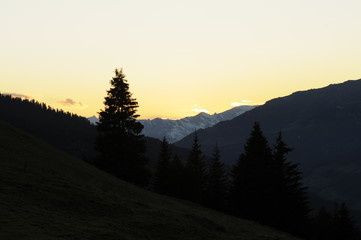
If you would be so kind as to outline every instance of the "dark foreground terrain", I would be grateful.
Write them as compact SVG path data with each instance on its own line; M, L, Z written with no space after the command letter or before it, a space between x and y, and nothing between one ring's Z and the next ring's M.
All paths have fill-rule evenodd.
M245 239L297 239L284 233L253 223L210 210L195 204L162 196L126 183L110 176L75 158L71 157L36 139L15 129L10 126L0 122L0 239L32 239L36 240L47 239L145 239Z

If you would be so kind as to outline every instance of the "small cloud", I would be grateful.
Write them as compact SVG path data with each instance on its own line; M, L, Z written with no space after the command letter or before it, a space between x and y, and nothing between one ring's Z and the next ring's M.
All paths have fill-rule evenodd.
M248 100L241 100L241 102L232 102L230 105L234 107L246 105L250 105L252 101Z
M72 106L77 104L75 101L69 98L66 99L58 102L62 105L67 106Z
M84 106L81 102L77 102L70 98L65 98L67 99L59 101L57 102L63 106L68 107L75 107L86 108L86 106Z
M22 94L16 93L3 93L3 95L11 95L9 96L25 99L32 99L30 96Z
M205 109L200 106L196 105L193 105L192 107L192 111L197 112L202 112L209 113L209 111Z

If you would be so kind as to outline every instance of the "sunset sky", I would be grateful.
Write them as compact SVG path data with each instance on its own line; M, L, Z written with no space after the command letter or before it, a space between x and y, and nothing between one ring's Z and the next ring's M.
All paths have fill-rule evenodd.
M143 119L156 117L177 118L194 115L200 111L221 112L239 104L261 104L273 98L288 95L295 91L321 87L348 80L361 78L361 0L184 0L180 1L166 0L57 0L0 0L0 92L26 96L59 108L88 117L96 114L103 106L103 101L115 68L122 68L130 85L130 90L140 105L138 112Z

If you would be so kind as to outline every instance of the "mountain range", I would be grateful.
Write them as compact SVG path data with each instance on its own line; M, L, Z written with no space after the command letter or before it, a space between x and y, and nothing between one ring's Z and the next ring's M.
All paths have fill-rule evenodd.
M197 130L207 128L213 126L219 122L232 119L252 109L257 106L238 106L221 113L216 113L212 115L204 112L202 112L194 116L184 118L176 120L157 118L150 120L138 120L143 124L144 128L142 132L145 136L161 139L164 137L171 143L178 141L189 134L190 134ZM91 123L95 124L98 120L95 116L87 118Z
M212 115L204 112L199 113L195 116L183 118L178 120L174 120L166 119L156 118L152 120L139 120L144 126L143 133L144 135L160 139L164 137L171 143L175 142L192 133L197 130L207 128L213 126L218 123L222 121L229 120L242 114L249 110L253 109L256 106L239 106L218 114L216 113Z
M285 141L294 150L288 155L289 160L300 164L300 168L304 174L304 181L311 191L330 201L346 202L351 207L361 211L361 192L358 184L361 180L361 80L353 80L338 84L334 84L323 88L297 92L285 97L276 98L267 102L263 105L255 108L231 120L221 122L212 127L198 131L198 138L204 152L209 155L216 143L220 149L223 161L230 165L235 163L243 151L243 147L249 135L254 122L259 122L264 133L271 145L278 134L281 130ZM174 144L181 147L190 146L194 136L190 135Z

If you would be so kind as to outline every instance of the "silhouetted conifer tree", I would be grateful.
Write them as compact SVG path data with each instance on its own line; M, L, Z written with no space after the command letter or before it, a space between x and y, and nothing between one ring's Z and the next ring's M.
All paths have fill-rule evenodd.
M272 214L274 219L269 223L273 226L300 236L305 236L309 228L310 219L309 218L309 211L310 211L306 189L301 182L302 178L302 174L298 169L298 165L287 161L286 155L293 150L285 144L282 138L282 134L279 132L274 149L273 155L274 161L272 166L274 175L272 194L273 205L272 208L274 212Z
M270 222L272 218L271 213L272 197L272 173L271 169L272 165L272 152L265 137L262 132L259 124L256 122L244 147L244 151L241 155L235 166L231 169L231 182L229 200L229 207L230 213L239 216L265 223Z
M138 104L136 100L129 91L129 85L121 69L115 69L115 75L110 82L111 88L107 92L104 103L104 108L99 114L99 120L97 127L100 134L97 138L96 144L96 148L102 155L96 160L96 165L106 171L120 178L133 183L143 186L147 184L150 176L149 172L145 167L147 160L144 154L145 150L144 137L141 133L143 126L140 122L136 121L137 116L136 111Z
M333 239L333 235L332 231L333 225L333 217L323 206L315 217L313 221L312 236L313 234L312 239L317 240L329 239L329 240Z
M205 191L206 177L206 165L204 161L204 157L202 153L200 144L198 142L198 138L196 132L194 135L194 140L191 151L186 163L185 169L186 177L185 181L186 185L186 194L185 198L195 202L202 203Z
M333 234L333 239L353 240L357 240L361 239L360 233L358 229L354 220L344 202L340 205L336 204L335 207L334 219Z
M330 213L322 207L318 214L315 218L313 226L313 234L312 239L315 240L325 240L323 239L332 240L340 240L338 239L347 240L360 240L361 238L360 232L354 220L344 202L341 206L335 203L335 208L333 214Z
M170 186L171 186L169 195L175 197L182 198L186 198L185 195L186 194L185 187L185 179L186 177L185 172L185 168L182 162L176 154L170 164L169 174L170 178L169 183L170 181Z
M214 149L213 155L210 164L208 174L208 178L206 190L206 197L205 204L209 207L218 210L224 210L225 206L226 193L227 187L227 182L228 182L224 165L220 159L220 151L217 145Z
M170 166L171 160L171 151L170 146L168 142L164 136L158 156L158 159L154 176L154 180L153 187L156 192L169 195L171 191L172 186L171 185Z

